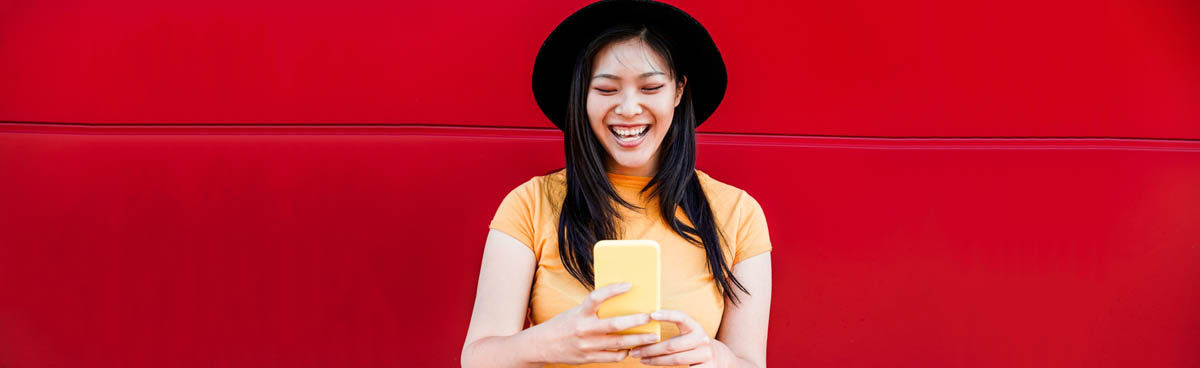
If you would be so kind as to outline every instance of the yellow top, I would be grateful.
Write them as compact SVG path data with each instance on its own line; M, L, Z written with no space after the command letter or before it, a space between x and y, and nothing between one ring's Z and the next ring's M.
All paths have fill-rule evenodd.
M533 324L539 324L568 309L580 304L590 291L567 272L560 260L557 237L558 215L565 192L565 169L547 175L534 177L514 189L503 199L489 227L510 235L531 249L538 263L531 291L529 317ZM638 193L652 178L607 173L609 180L622 198L645 209L638 212L613 203L624 220L616 222L623 239L651 239L660 243L662 260L661 299L662 308L682 311L698 322L711 338L715 338L724 310L724 300L707 268L705 252L702 247L688 242L662 221L657 202L648 200L648 193ZM743 190L715 180L700 170L696 170L722 236L725 256L731 267L743 260L772 250L765 217L759 203ZM639 359L630 357L619 363L590 364L583 367L641 367ZM671 323L662 323L662 340L679 335L677 327ZM681 208L675 214L684 224L692 225Z

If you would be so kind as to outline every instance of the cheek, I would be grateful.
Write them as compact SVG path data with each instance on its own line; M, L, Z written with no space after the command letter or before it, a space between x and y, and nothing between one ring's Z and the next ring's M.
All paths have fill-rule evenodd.
M589 98L586 105L586 112L590 128L597 139L604 141L604 137L607 132L607 128L604 122L604 111L598 103L593 99Z
M674 109L673 100L670 98L665 98L661 101L656 101L654 109L655 118L658 123L657 126L662 128L661 129L664 133L671 123L674 115Z
M603 120L606 110L604 104L603 98L597 98L594 96L589 96L586 103L586 113L592 126L598 126L603 125L604 121Z

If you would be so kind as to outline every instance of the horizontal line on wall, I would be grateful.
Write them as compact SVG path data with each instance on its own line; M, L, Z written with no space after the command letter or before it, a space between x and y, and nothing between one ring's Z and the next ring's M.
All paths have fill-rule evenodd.
M529 140L561 140L563 135L558 129L550 128L409 124L94 124L0 121L0 133L95 135L386 135L460 137ZM995 149L1140 150L1200 152L1200 139L1177 139L1118 137L892 137L803 135L714 132L700 132L698 136L699 143L707 145L770 146L821 148L889 149L955 149Z

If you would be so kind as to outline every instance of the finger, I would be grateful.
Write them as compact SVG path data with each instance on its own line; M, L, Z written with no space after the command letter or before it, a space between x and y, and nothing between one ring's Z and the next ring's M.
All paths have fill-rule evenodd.
M675 310L661 310L651 313L651 318L655 320L672 322L676 324L681 335L691 333L695 331L703 331L703 327L701 326L693 319L685 313Z
M601 334L623 331L630 328L647 324L651 321L649 314L643 313L595 320L587 330L592 333Z
M658 343L638 348L631 350L631 356L640 357L653 357L672 354L684 351L692 350L697 348L707 346L710 342L710 338L706 335L694 332L686 335L680 335Z
M585 343L585 347L591 350L620 350L656 342L659 337L655 334L635 334L633 335L604 335L588 339Z
M697 349L689 350L672 354L645 358L641 359L642 364L651 365L688 365L709 362L713 359L710 348L699 348Z
M609 285L599 288L590 293L581 304L581 311L590 316L594 316L600 304L604 301L616 295L626 292L632 288L632 283L624 282Z
M584 360L589 363L616 362L623 360L627 355L628 351L622 350L616 352L598 351L587 353Z

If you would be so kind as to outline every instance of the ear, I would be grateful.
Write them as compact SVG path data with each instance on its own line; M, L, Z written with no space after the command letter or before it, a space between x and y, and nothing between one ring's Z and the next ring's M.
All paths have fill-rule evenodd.
M681 101L683 91L687 81L687 76L683 76L683 81L677 84L676 94L675 96L674 107L678 107L678 106Z

